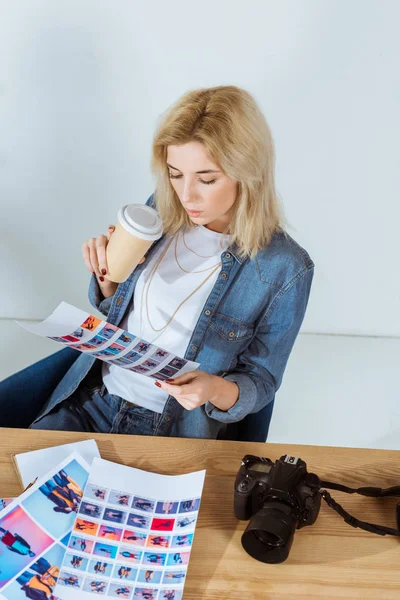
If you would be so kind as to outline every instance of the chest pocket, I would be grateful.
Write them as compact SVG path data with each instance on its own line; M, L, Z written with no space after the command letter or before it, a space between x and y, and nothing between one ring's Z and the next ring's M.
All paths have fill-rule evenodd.
M254 326L253 324L238 320L232 317L229 317L220 313L216 313L213 318L210 324L210 327L219 334L222 338L228 342L242 342L251 339L254 333Z

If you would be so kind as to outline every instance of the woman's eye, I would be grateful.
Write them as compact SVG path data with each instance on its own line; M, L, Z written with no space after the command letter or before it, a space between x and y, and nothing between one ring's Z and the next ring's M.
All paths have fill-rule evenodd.
M173 174L169 172L168 174L170 179L178 179L182 178L182 174L178 175L173 175ZM210 181L205 181L201 179L199 179L200 182L206 185L210 185L215 183L216 180L215 179Z

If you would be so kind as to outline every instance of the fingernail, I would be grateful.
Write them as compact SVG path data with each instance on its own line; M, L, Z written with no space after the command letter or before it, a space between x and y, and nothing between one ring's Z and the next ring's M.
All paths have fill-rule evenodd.
M106 275L107 272L106 269L102 269L101 272L103 276Z
M160 383L158 382L160 381L155 381L155 384L156 386L161 388L162 387Z
M99 278L101 282L104 282L104 277L100 276Z
M165 381L168 383L172 383L176 380L172 379L166 379Z

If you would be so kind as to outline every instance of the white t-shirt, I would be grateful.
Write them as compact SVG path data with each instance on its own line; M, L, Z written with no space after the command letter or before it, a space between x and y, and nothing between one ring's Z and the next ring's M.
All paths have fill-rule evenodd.
M202 283L221 260L221 254L230 246L232 236L212 231L201 225L194 227L189 227L174 236L172 243L157 269L148 288L150 275L157 261L173 238L167 234L142 271L135 288L133 302L135 308L131 310L118 326L183 358L189 342L204 305L221 270L220 265L213 274L179 309L170 324L161 332L154 331L148 321L146 309L146 295L148 290L147 305L151 323L156 330L164 326L182 301L186 298ZM168 393L156 386L154 379L105 362L102 366L103 381L109 392L131 402L159 413L163 412ZM189 273L184 272L178 265L175 256L175 243L179 265Z

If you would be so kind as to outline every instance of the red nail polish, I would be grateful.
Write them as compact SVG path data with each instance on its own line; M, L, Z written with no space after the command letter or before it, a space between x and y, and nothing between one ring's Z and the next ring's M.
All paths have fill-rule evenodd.
M166 379L166 381L165 379L166 383L172 383L176 380L172 379Z
M99 278L101 282L104 282L104 277L100 276Z
M160 385L159 381L155 381L155 384L156 386L161 388L161 383Z

